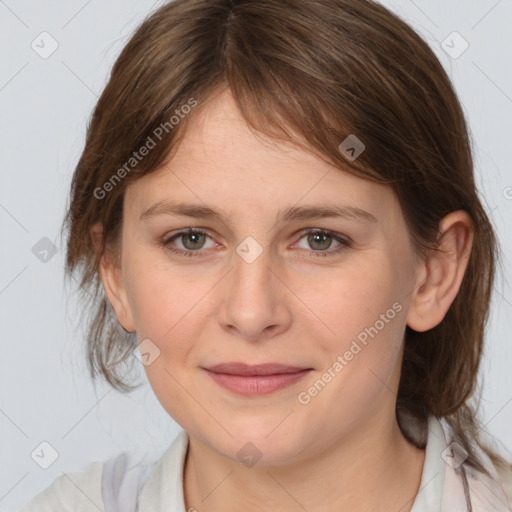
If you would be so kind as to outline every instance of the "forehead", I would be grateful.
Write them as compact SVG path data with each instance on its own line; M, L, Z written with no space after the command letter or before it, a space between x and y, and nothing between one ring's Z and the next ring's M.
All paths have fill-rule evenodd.
M318 166L320 158L288 142L278 141L262 133L250 128L240 112L230 91L226 89L207 102L197 111L188 124L186 132L175 156L174 166L184 167L187 160L192 159L193 163L206 164L215 167L220 161L222 168L226 165L237 168L241 171L245 168L251 167L253 172L260 170L263 175L265 170L265 165L272 165L272 170L279 166L285 169L291 164L303 163L303 165ZM232 177L242 176L242 172L232 173ZM256 161L251 160L256 154L260 160Z
M126 191L128 204L141 211L151 203L168 200L186 200L219 207L225 210L254 208L261 213L295 205L306 204L336 203L361 207L378 217L396 203L392 190L388 187L359 177L335 167L314 154L291 144L275 140L250 128L238 109L230 91L226 90L201 107L189 121L184 136L165 165L131 184Z

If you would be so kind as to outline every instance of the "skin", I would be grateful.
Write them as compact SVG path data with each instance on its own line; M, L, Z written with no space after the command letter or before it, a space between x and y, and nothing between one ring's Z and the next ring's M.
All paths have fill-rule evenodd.
M189 433L190 441L184 473L185 504L202 512L273 509L283 511L409 511L419 488L425 453L407 442L396 423L395 407L406 324L417 331L429 330L442 320L460 287L472 242L472 223L464 211L451 212L440 222L441 248L424 259L415 254L398 201L389 187L353 176L292 145L279 143L248 129L227 89L208 103L191 122L173 158L166 165L129 185L125 193L120 266L105 254L100 267L105 290L123 328L137 332L138 340L150 339L161 353L145 370L155 394L169 415ZM267 395L242 397L217 385L201 367L234 360L252 364L275 362L313 369L301 382ZM397 302L403 307L308 404L301 404L296 397L319 379L365 328L371 326ZM275 223L276 213L291 206L352 205L372 214L377 222L346 218L315 218ZM141 221L140 215L156 202L166 200L192 203L222 212L227 220L163 213ZM190 257L171 253L171 249L194 249L194 241L185 236L165 244L172 234L189 227L206 229L209 236L195 244L203 255ZM352 241L352 245L334 254L340 245L333 237L315 242L301 230L322 228ZM249 264L235 250L247 236L254 237L263 252ZM248 441L255 445L262 457L252 468L242 464L236 454ZM94 226L93 237L101 236L101 226Z

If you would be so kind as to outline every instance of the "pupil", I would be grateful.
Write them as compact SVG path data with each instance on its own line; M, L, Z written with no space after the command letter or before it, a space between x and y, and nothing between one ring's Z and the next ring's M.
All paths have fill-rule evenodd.
M192 247L187 247L187 243L183 243L185 247L193 249L197 248L198 244L200 246L205 242L201 239L205 236L199 233L194 233L192 234L188 234L184 236L184 240L187 241L192 240Z
M320 247L316 247L323 250L328 249L330 245L330 235L318 233L310 234L309 241L311 245L318 244L320 244Z

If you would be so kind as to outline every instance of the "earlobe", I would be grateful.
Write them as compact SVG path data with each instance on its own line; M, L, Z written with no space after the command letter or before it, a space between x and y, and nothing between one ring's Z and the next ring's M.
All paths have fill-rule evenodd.
M457 210L444 217L440 223L437 250L432 250L421 264L418 270L420 277L413 292L412 299L407 318L407 325L414 330L421 332L426 331L436 326L442 321L459 291L468 263L473 240L473 224L469 215L465 211Z
M129 332L135 332L135 327L123 280L120 266L116 260L110 249L106 248L99 261L99 269L103 285L107 298L115 312L117 318L123 329ZM101 250L102 230L101 224L96 224L91 228L90 232L95 248L97 252Z

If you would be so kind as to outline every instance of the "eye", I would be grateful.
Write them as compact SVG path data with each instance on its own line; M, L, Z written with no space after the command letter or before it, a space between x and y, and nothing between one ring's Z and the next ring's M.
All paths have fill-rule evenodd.
M211 248L215 246L215 244L205 231L199 229L190 228L178 232L167 238L163 241L163 245L172 252L189 256L193 256L197 255L192 253L197 252L199 256L201 250ZM207 244L208 238L210 241L210 245Z
M306 231L296 245L297 247L308 250L315 256L326 256L339 253L345 249L351 247L351 242L338 235L325 230L317 229ZM300 243L305 239L305 245ZM332 247L335 243L335 248L329 251Z

